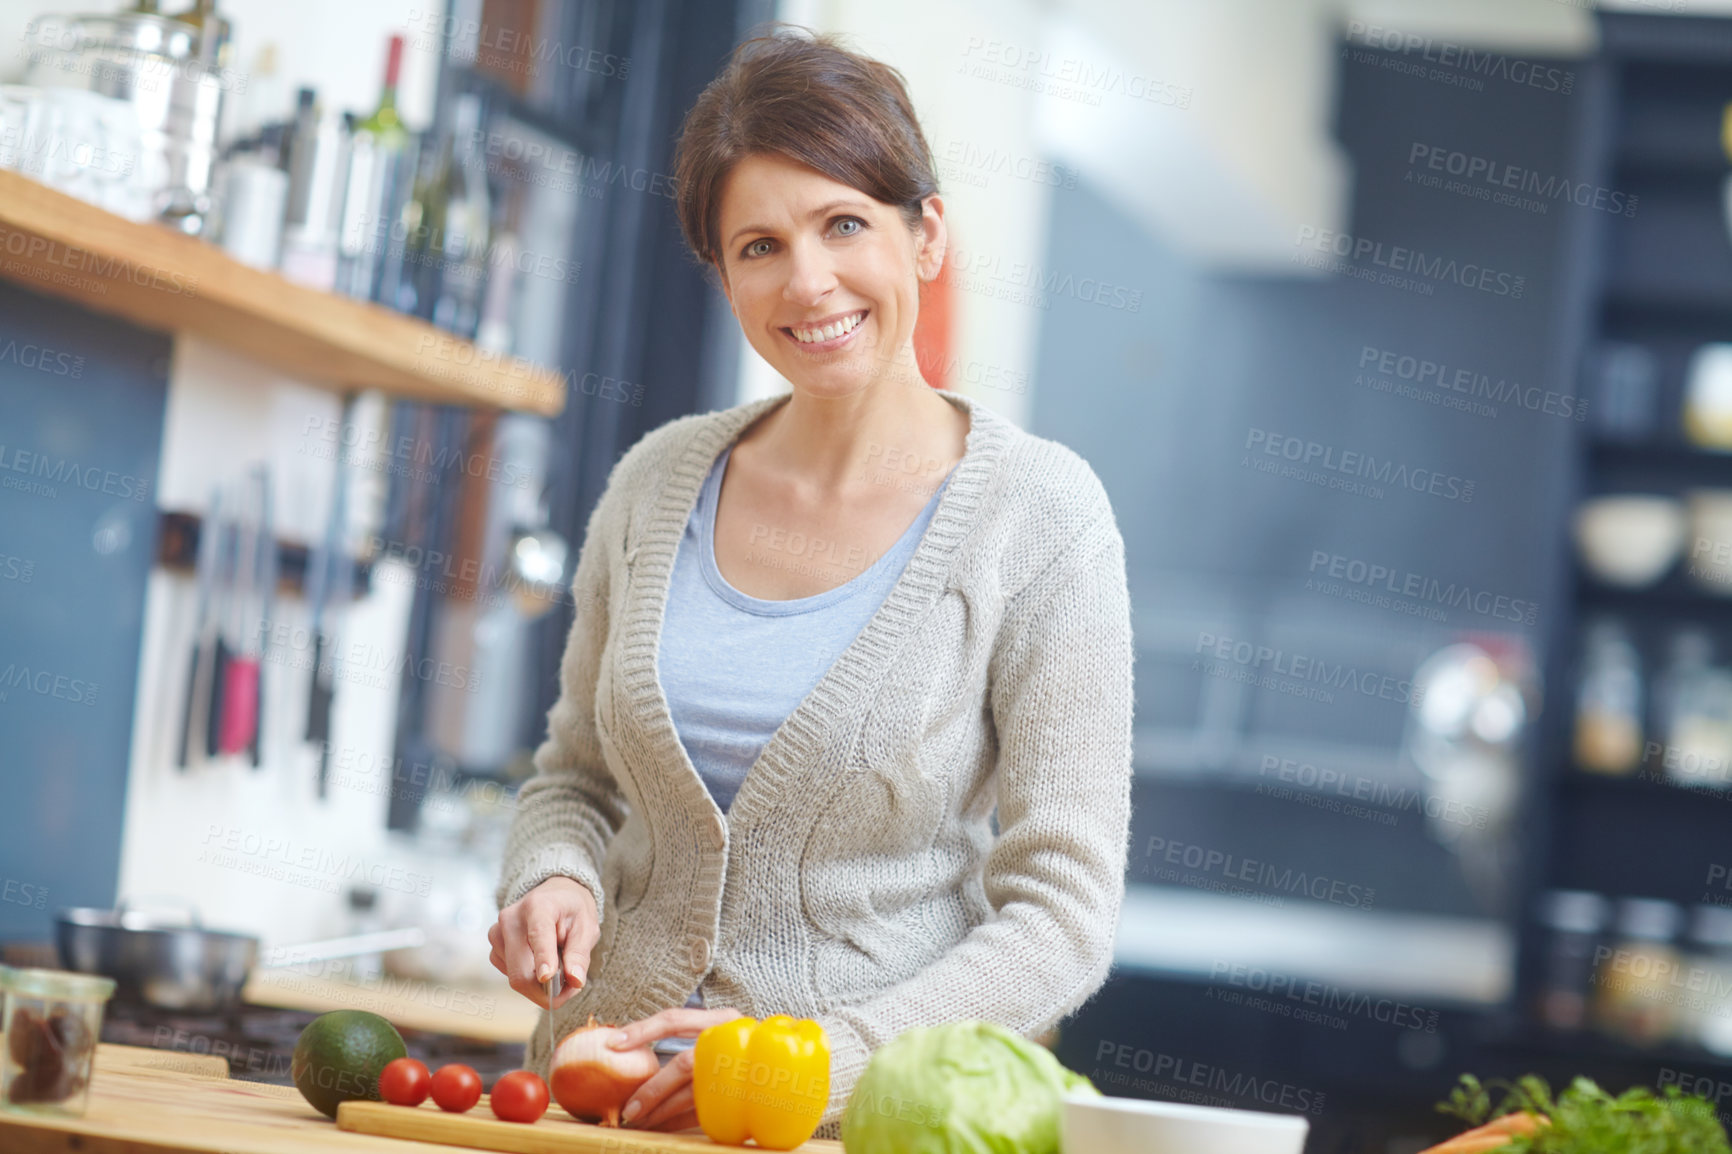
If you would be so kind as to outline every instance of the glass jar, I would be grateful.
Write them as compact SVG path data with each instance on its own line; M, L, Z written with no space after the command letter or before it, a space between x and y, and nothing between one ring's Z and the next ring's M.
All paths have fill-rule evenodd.
M111 978L43 969L7 969L0 973L0 991L5 1005L0 1017L5 1043L0 1049L0 1107L8 1111L81 1117L86 1110L95 1052L104 1008L116 985Z
M1593 984L1597 950L1610 917L1610 902L1599 894L1579 891L1548 891L1542 900L1538 917L1547 931L1543 979L1538 994L1538 1010L1541 1021L1550 1028L1561 1030L1580 1030L1587 1024L1590 994Z
M1672 983L1680 968L1680 956L1675 944L1684 917L1681 908L1668 901L1630 898L1621 900L1617 907L1615 947L1598 951L1595 973L1597 1023L1603 1031L1638 1046L1653 1046L1674 1036L1679 1018L1679 993Z
M1693 1037L1688 1038L1710 1052L1723 1057L1732 1056L1732 909L1710 905L1697 905L1693 912L1690 935L1693 959L1691 974L1695 1013L1691 1024Z
M1574 756L1578 768L1598 773L1627 775L1640 764L1643 746L1642 715L1644 692L1640 660L1624 628L1612 619L1596 619L1586 631L1575 723Z
M1703 629L1693 626L1682 629L1673 637L1662 699L1663 767L1667 778L1679 785L1725 788L1729 783L1728 767L1732 765L1732 673L1713 664L1713 642Z

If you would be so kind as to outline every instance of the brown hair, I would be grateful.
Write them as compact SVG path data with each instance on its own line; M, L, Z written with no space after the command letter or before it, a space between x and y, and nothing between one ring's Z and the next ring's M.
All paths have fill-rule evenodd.
M735 165L750 154L778 154L808 166L885 204L897 206L911 229L919 226L924 198L938 193L931 154L899 70L844 48L835 37L780 23L768 34L740 43L721 74L706 86L686 116L675 154L676 207L682 232L693 253L708 265L721 266L719 217L722 186Z

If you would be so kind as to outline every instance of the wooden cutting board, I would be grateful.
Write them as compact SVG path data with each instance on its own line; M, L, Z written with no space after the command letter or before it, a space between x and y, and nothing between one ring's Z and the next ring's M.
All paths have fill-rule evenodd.
M695 1129L673 1134L604 1127L575 1121L555 1104L534 1124L511 1123L494 1118L485 1095L477 1106L462 1115L442 1111L430 1102L416 1108L371 1102L347 1102L339 1106L337 1124L345 1131L518 1154L694 1154L699 1151L759 1151L755 1146L740 1147L716 1144ZM797 1148L793 1154L842 1154L840 1142L815 1139Z

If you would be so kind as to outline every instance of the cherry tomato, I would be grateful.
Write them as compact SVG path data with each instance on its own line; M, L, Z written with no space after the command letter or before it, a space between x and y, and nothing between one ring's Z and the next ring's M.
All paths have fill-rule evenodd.
M534 1123L545 1113L549 1104L549 1091L545 1082L534 1072L518 1070L502 1075L495 1084L490 1096L490 1105L496 1116L504 1121Z
M379 1088L382 1098L388 1103L412 1107L421 1105L429 1097L431 1079L427 1066L416 1059L405 1057L390 1061L380 1074Z
M482 1080L472 1067L462 1064L448 1064L440 1068L431 1078L431 1094L434 1101L441 1109L455 1113L466 1112L476 1105L482 1092Z

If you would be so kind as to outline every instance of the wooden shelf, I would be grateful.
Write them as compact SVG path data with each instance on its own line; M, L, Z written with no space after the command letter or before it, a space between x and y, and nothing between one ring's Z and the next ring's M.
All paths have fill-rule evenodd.
M216 246L158 225L132 222L11 171L0 171L0 278L159 331L192 334L247 355L306 382L340 390L376 388L406 399L492 407L554 416L564 407L564 381L558 373L519 358L488 355L423 321L379 306L307 288L238 262Z

